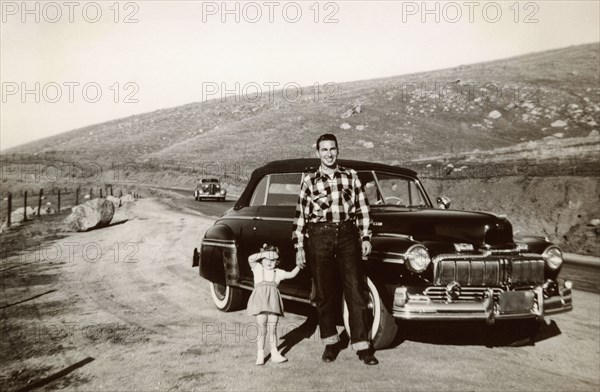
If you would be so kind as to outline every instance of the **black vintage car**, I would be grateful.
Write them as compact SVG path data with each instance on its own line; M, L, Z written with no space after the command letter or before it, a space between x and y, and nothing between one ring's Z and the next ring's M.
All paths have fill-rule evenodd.
M543 237L532 236L514 237L511 224L507 219L489 213L449 210L449 199L438 198L439 207L435 208L414 171L399 167L367 162L339 160L339 164L357 171L371 207L372 253L364 260L373 319L371 334L375 348L384 348L392 342L398 329L397 320L480 320L492 323L497 319L522 319L541 320L544 316L572 310L571 282L557 279L563 260L561 250ZM246 258L266 243L277 245L281 251L279 268L290 270L295 266L295 252L292 242L293 217L303 175L318 168L319 161L315 159L297 159L272 162L254 171L245 190L232 209L227 212L204 234L199 251L195 248L193 264L210 283L213 301L220 310L229 311L245 307L244 291L253 289L253 277ZM295 279L282 281L280 288L283 298L310 303L311 282L308 270L304 269ZM340 304L345 322L348 329L346 304Z
M195 190L194 195L196 201L200 201L204 199L223 201L226 199L226 190L222 188L218 178L203 178L200 183Z

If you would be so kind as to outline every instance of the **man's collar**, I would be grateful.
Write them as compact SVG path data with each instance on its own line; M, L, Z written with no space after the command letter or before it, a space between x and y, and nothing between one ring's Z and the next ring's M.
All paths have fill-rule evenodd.
M334 176L339 173L347 173L346 169L342 167L338 164L336 164L336 166L333 172L333 174ZM317 172L318 176L322 177L323 178L329 178L329 177L322 169L322 165L320 164L318 169Z

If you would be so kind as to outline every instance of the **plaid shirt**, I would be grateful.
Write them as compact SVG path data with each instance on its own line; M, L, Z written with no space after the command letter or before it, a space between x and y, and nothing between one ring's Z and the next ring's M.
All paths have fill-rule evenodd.
M337 166L331 178L321 171L321 166L317 172L306 175L303 180L296 209L293 228L293 243L302 246L306 229L306 223L331 222L337 223L351 220L355 220L364 240L370 240L369 225L369 208L367 199L356 171Z

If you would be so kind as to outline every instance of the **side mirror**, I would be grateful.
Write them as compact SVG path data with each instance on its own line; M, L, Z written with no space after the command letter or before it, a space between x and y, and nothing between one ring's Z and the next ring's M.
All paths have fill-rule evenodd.
M440 209L449 209L451 203L451 199L445 196L441 196L436 199L437 207Z

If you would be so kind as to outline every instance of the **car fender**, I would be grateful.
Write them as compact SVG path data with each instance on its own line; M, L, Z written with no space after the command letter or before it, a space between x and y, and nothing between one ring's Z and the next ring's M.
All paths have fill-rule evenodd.
M231 285L236 285L239 277L239 268L237 256L237 247L233 232L229 226L218 223L207 231L202 241L200 253L200 266L199 271L201 276L210 281L215 283Z

